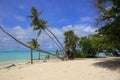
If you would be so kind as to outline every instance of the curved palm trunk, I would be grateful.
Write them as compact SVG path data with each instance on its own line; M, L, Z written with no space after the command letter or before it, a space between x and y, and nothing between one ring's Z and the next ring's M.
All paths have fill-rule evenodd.
M33 52L31 48L31 64L33 64Z
M25 44L17 39L7 32L0 26L0 29L7 35L15 40L15 41L28 48L41 52L54 56L62 60L64 59L60 57L50 53L41 49L39 49L33 48Z
M53 39L47 32L47 31L44 30L49 37L53 40L62 51L63 55L64 55L63 58L67 57L67 55L65 53L64 49L60 48L62 47L58 45L60 44L56 43L59 41L55 42L57 41Z
M63 46L56 36L53 34L55 33L53 33L47 28L46 28L55 38L62 48L64 54L65 56L65 51Z
M46 30L44 30L47 35L55 42L57 46L61 49L61 48L57 42L48 34Z

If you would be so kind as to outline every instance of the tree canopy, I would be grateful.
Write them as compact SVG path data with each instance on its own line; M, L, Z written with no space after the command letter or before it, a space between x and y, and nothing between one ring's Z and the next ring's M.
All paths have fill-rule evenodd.
M40 46L37 41L36 39L32 39L29 43L28 41L28 45L33 48L39 49L39 45Z
M75 56L77 45L77 44L79 40L79 39L74 33L72 30L68 30L70 31L64 32L65 39L64 43L65 41L65 49L67 54L69 58L74 58Z
M61 42L58 40L58 38L55 36L55 34L52 32L48 28L50 26L48 25L47 21L44 20L44 19L40 18L39 17L42 12L42 11L38 12L37 9L34 7L31 8L31 12L32 14L30 16L27 16L32 19L31 26L33 27L33 30L38 31L38 36L40 36L41 30L43 30L56 44L60 48L60 50L62 50L63 54L65 54L64 47L62 45ZM51 36L51 35L53 35ZM54 36L52 37L52 36Z
M98 8L100 12L100 16L97 18L97 22L96 25L102 27L98 30L98 34L102 35L106 35L108 37L110 44L112 44L113 47L119 49L120 49L120 42L119 44L120 38L120 0L97 0L97 8Z
M29 43L28 41L28 45L32 48L39 49L39 45L40 46L37 41L36 39L32 39ZM31 64L33 64L33 52L31 48Z

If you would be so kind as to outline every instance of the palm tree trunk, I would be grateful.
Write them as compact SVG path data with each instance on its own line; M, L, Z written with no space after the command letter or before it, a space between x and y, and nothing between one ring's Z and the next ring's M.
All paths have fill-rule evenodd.
M53 33L47 28L46 28L55 38L62 48L62 49L64 53L63 53L65 56L65 51L63 46L56 36L53 34L55 33Z
M57 57L57 56L53 54L48 52L41 49L39 49L33 48L25 44L14 37L6 31L0 26L0 29L7 35L13 39L17 42L26 47L34 50L48 54L56 57L62 60L64 59L60 57Z
M31 64L33 64L33 52L31 48Z
M40 60L40 51L39 53L38 60Z
M57 42L48 34L46 30L44 30L47 35L55 42L57 46L61 49L61 48Z

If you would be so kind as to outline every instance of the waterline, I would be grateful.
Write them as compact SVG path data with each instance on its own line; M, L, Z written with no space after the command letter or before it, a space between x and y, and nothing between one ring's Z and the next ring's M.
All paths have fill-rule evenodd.
M30 51L3 51L1 52L0 53L0 62L3 62L6 61L4 62L9 61L24 60L30 60ZM33 59L36 59L37 61L39 54L39 52L34 51L33 54ZM40 53L40 59L45 59L46 56L47 55L41 52ZM54 54L54 53L53 52L53 54Z

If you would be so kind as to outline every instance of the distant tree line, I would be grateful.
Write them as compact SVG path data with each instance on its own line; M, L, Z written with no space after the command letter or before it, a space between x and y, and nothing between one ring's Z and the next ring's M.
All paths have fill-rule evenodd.
M98 35L100 34L95 34L79 38L78 36L74 34L73 30L69 30L69 31L64 32L65 39L64 43L65 41L65 46L66 54L67 54L69 59L71 59L83 57L96 57L96 53L97 55L98 53L103 51L104 50L110 51L111 49L111 51L115 49L115 48L111 43L107 37L108 36Z

